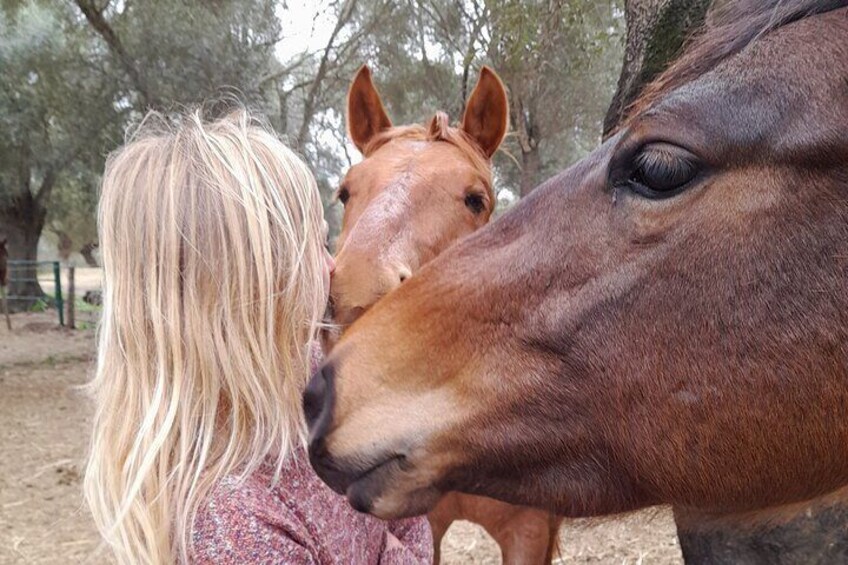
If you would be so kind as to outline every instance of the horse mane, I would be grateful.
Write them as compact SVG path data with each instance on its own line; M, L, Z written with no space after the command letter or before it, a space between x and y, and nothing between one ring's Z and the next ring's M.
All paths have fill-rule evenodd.
M446 113L439 111L434 116L427 127L421 124L393 127L376 134L366 145L363 149L363 156L367 157L381 147L394 140L405 140L435 142L446 142L456 147L471 164L482 179L488 191L492 192L492 174L491 161L485 156L477 143L466 132L459 128L450 126L449 118Z
M622 123L626 124L639 114L652 106L665 94L705 74L730 57L738 53L760 37L790 23L812 16L848 6L848 0L734 0L715 10L701 30L688 40L682 54L656 79L648 85L630 107Z

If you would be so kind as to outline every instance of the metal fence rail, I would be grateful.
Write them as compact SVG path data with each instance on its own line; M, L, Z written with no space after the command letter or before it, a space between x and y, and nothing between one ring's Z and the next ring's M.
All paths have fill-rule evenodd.
M14 288L14 283L39 282L38 273L39 269L45 267L51 271L55 289L53 297L58 315L60 325L65 326L64 313L64 303L62 291L61 274L61 267L59 261L38 261L10 260L8 263L8 276L9 288ZM32 301L34 296L9 295L5 298L10 302L15 301ZM27 276L21 273L33 273L34 275Z

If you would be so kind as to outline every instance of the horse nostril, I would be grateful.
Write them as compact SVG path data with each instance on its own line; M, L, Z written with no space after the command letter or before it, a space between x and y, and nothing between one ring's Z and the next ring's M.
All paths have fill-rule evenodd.
M324 437L330 427L334 400L333 387L333 380L334 370L331 363L326 363L310 379L303 395L303 410L310 436L310 451L323 452Z
M324 399L327 386L326 380L324 376L324 369L323 367L312 375L304 392L303 399L303 405L304 415L308 426L311 429L318 419L323 411Z
M304 414L307 424L310 428L320 415L325 387L325 383L320 370L310 378L303 396L303 408Z

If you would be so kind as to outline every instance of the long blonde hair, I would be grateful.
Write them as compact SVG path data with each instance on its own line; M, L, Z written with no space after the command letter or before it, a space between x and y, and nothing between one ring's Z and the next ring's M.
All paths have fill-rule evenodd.
M85 494L99 529L121 563L170 563L189 560L191 526L199 506L214 484L225 475L247 476L269 458L279 472L289 454L306 440L300 399L309 368L308 344L324 308L323 215L315 180L303 162L271 133L241 111L221 120L205 124L199 113L184 116L176 126L166 126L158 116L148 117L131 141L107 160L99 208L99 231L105 274L105 294L96 375L91 385L96 401L92 446L85 479Z

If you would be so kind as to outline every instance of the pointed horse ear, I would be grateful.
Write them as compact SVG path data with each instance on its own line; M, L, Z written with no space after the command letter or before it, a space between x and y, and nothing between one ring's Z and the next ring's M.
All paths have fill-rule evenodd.
M501 144L507 132L509 120L509 108L506 90L501 80L491 68L484 66L481 71L478 81L467 102L462 121L462 128L470 137L476 141L487 157L491 157Z
M372 138L377 134L390 128L392 124L386 113L379 94L373 83L370 69L364 64L357 73L348 91L347 104L347 125L350 138L361 153Z

